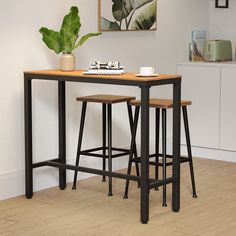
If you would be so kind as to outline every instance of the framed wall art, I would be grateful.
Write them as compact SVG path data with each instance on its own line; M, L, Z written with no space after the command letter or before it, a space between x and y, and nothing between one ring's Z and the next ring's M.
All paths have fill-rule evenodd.
M228 8L229 6L229 1L227 0L215 0L215 7L218 8Z
M98 25L99 31L129 31L150 30L156 30L156 24L157 4L157 0L98 0L98 7L99 11L98 18Z

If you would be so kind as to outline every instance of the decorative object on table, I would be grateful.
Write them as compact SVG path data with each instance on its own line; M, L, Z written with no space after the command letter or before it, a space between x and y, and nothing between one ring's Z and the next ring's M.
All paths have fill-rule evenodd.
M99 0L99 31L127 31L150 30L156 30L156 18L157 0L111 0Z
M215 0L215 8L228 8L229 6L229 0Z
M140 75L149 76L154 74L154 72L155 72L153 67L140 67Z
M123 70L123 66L121 66L120 67L120 62L117 61L113 62L106 62L94 61L96 62L92 62L90 66L90 69L121 69L121 67L122 67Z
M70 9L70 11L64 18L59 32L45 27L41 27L39 31L42 35L42 39L49 49L53 50L57 54L62 53L60 61L60 70L71 71L75 69L75 57L72 52L86 41L91 37L100 35L100 32L94 33L90 33L85 35L78 41L81 24L80 19L78 7L72 6Z
M203 61L203 50L205 42L207 37L207 33L206 30L193 30L192 32L192 36L191 43L189 48L190 52L190 60L195 61Z
M135 76L142 77L155 77L159 75L154 73L156 72L155 71L153 67L142 66L142 68L141 66L138 74L135 74Z
M117 61L113 62L106 62L94 61L96 62L92 62L90 66L88 71L84 72L84 74L97 74L114 75L120 75L124 73L124 66L120 66L120 62Z

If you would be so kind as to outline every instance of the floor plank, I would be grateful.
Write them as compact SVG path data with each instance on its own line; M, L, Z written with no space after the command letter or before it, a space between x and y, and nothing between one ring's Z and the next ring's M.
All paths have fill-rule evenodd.
M89 236L92 235L110 235L114 236L125 235L135 236L139 235L184 236L188 235L195 236L214 236L221 235L232 236L236 235L236 164L225 162L194 158L198 196L197 200L192 198L188 164L182 164L181 191L181 209L179 213L173 213L171 210L171 185L168 186L168 193L167 197L168 205L165 209L161 205L161 190L157 191L151 190L150 197L150 222L146 225L142 225L139 220L139 190L136 183L131 181L129 199L123 199L124 184L124 180L114 179L113 190L114 197L107 197L107 183L101 183L101 177L95 177L78 182L78 190L74 191L71 190L71 184L68 185L67 189L62 191L57 188L53 188L41 191L35 193L33 198L29 200L22 196L6 200L0 202L0 236L23 235L81 235Z

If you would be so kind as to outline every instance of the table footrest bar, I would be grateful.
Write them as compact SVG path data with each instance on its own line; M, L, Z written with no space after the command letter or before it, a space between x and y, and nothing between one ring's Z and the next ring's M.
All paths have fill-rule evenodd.
M43 167L44 166L48 166L48 162L50 161L55 162L60 162L60 159L56 158L58 159L53 159L49 160L36 163L33 163L32 166L34 168Z
M134 181L140 181L141 179L141 177L130 175L114 172L105 171L92 168L84 167L80 166L76 166L67 164L57 163L59 162L48 161L47 164L47 166L56 167L61 169L76 170L82 172L84 172L98 175L109 176L122 179L128 179Z
M162 186L167 184L174 183L172 182L176 179L172 177L168 177L170 178L167 178L163 180L150 180L149 188L151 189L156 188L160 186Z

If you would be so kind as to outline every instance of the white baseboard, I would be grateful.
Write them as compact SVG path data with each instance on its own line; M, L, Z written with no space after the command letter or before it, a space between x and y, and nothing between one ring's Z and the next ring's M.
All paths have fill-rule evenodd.
M223 150L207 148L192 146L192 156L194 157L198 157L208 159L224 161L231 162L236 162L236 152ZM168 138L167 141L167 153L172 153L172 138ZM181 145L181 155L187 155L187 149L186 145ZM154 146L154 142L153 145L151 146Z
M223 161L232 162L236 163L236 152L231 151L227 151L223 150L206 148L198 147L194 147L193 145L192 149L192 153L193 157L199 157L208 159L217 160ZM181 148L182 154L183 152L185 156L187 154L187 150L185 145L182 145Z

